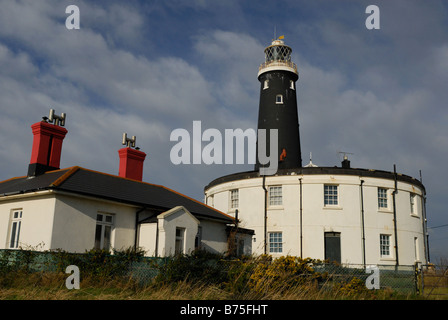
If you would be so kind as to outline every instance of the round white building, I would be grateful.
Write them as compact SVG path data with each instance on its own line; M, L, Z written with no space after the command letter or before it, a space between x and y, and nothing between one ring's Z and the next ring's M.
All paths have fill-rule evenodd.
M302 168L295 87L298 76L297 68L290 60L291 49L284 45L283 41L275 40L265 51L267 60L260 67L258 78L260 82L260 106L258 127L265 129L278 129L278 150L280 157L276 175L260 175L261 164L257 162L254 171L237 173L218 178L208 184L204 190L207 204L238 218L240 227L255 230L252 246L253 254L269 254L273 256L291 255L306 258L335 260L340 263L363 264L411 265L415 263L427 263L426 215L425 210L425 187L419 180L399 173L368 169L352 168L346 156L340 167L319 167L311 163Z

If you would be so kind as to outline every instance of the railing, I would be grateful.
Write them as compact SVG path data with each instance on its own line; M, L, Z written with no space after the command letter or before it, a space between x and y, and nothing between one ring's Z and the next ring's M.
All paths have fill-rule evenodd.
M290 61L281 60L278 60L274 61L270 61L262 63L259 67L259 71L260 71L265 68L269 67L278 66L284 66L292 68L296 73L298 72L296 64Z

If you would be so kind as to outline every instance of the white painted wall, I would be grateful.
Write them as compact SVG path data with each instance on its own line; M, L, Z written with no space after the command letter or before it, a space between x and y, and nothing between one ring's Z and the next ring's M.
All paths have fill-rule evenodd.
M60 248L72 252L84 252L93 248L96 223L96 217L98 213L109 214L113 215L113 225L111 237L111 244L112 248L119 250L128 248L134 246L135 215L138 208L133 206L129 206L121 203L90 198L73 196L68 194L58 194L56 204L54 221L52 233L53 235L51 248Z
M106 213L114 215L114 222L111 237L111 246L116 249L123 249L134 245L134 228L136 207L113 202L46 191L32 194L3 198L0 202L0 248L9 248L11 212L17 209L22 209L23 213L20 234L20 244L25 249L41 250L60 249L72 252L84 252L93 248L97 213Z
M225 228L225 224L207 220L201 220L202 235L201 248L214 253L225 253L228 249L227 236Z
M25 196L11 196L0 199L0 249L9 249L11 222L11 216L13 211L18 210L22 210L22 217L19 242L19 246L25 249L36 250L47 250L51 248L53 222L54 218L55 199L53 195L46 192L37 192Z
M306 175L266 176L266 187L278 185L282 185L283 206L268 206L267 232L283 232L283 252L272 256L289 255L300 256L300 178L302 182L302 256L324 260L324 233L329 231L341 233L341 263L363 263L361 209L361 193L360 188L361 180L365 181L363 185L366 264L395 264L394 233L392 202L393 180L380 178L364 177L349 175L335 175L318 174ZM255 240L252 247L255 254L262 254L264 250L264 191L262 187L262 178L253 178L222 183L206 190L206 200L216 208L233 216L236 211L230 207L230 190L239 189L239 216L243 228L255 229ZM396 199L398 234L399 263L405 265L414 264L415 260L424 262L424 244L422 222L422 190L415 185L398 180L398 192ZM339 202L337 206L328 207L324 205L324 184L333 184L338 185ZM391 234L391 257L380 257L380 234ZM377 187L388 188L388 200L389 208L385 210L378 210ZM411 214L410 197L411 192L417 195L416 214ZM417 260L416 255L414 238L417 238Z
M156 256L156 246L157 228L157 224L155 223L143 223L139 225L138 240L138 245L141 249L145 251L144 255L147 256Z
M60 249L71 252L78 252L82 253L93 248L95 239L96 218L98 213L113 215L113 226L111 236L111 247L118 250L134 246L135 236L135 222L137 207L115 202L58 192L46 191L29 194L5 197L0 198L0 249L9 249L11 215L14 210L20 209L23 213L20 234L20 244L24 249L41 250ZM194 250L198 226L202 225L202 245L207 251L224 253L227 249L227 240L226 227L224 223L206 220L199 221L183 207L176 207L158 216L159 224L159 233L158 256L168 256L174 254L176 227L185 228L184 241L184 252L188 253ZM138 245L144 249L146 256L154 256L156 249L156 224L152 223L140 224L138 239Z
M195 250L195 238L197 234L199 222L189 211L182 207L176 207L157 216L158 222L159 233L158 256L170 256L175 254L176 228L181 228L184 230L183 235L183 253L188 254Z

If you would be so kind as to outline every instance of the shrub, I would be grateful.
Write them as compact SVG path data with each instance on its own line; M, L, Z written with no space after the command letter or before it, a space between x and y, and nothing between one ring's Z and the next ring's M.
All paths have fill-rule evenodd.
M314 281L323 280L326 275L315 271L313 265L321 261L308 258L303 259L301 258L290 256L283 256L274 260L273 261L266 257L261 257L261 260L257 263L252 275L250 276L249 287L256 292L260 293L275 287L279 290L286 290Z

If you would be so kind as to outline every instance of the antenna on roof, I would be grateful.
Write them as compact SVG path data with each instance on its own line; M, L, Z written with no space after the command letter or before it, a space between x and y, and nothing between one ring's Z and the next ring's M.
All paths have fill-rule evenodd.
M351 154L351 155L354 153L351 153L343 151L339 151L338 154L343 154L342 167L343 168L350 168L350 161L348 160L348 156L346 155Z
M343 160L348 160L348 156L346 155L353 155L354 153L347 152L343 151L338 151L338 153L337 151L338 155L343 154Z
M136 140L136 136L132 136L132 138L128 138L127 135L127 133L123 133L123 135L122 144L128 146L126 147L131 147L135 148Z
M44 116L44 120L47 120L47 118L49 122L52 123L54 122L55 125L61 126L65 126L66 115L65 113L61 113L61 115L59 116L55 114L55 110L54 109L50 109L49 116L50 117L46 118Z

